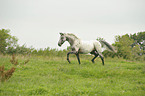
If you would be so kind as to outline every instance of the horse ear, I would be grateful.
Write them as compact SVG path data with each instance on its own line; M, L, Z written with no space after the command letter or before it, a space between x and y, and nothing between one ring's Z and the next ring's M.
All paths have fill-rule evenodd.
M65 35L63 34L65 33L60 33L61 36Z

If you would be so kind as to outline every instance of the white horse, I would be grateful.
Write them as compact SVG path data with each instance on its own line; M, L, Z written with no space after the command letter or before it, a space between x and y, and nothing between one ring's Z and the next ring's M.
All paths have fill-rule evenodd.
M94 55L95 56L92 60L93 64L95 59L98 55L101 59L102 61L103 66L104 65L104 61L102 53L102 49L100 48L105 48L109 50L109 51L116 52L116 51L110 44L103 40L98 40L100 41L95 40L89 41L83 41L73 34L71 33L60 33L60 39L58 43L58 46L60 46L66 41L68 41L71 47L72 51L70 52L68 52L67 57L68 62L70 63L69 56L69 54L75 54L77 57L79 64L80 64L79 54L85 54L90 53Z

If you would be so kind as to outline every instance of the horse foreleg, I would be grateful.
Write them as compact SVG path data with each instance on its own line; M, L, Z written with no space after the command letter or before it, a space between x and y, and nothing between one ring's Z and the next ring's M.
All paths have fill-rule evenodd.
M79 53L76 54L79 64L80 64L80 62Z
M67 60L70 64L69 55L70 54L72 53L70 52L68 52L67 55Z
M67 55L67 60L70 64L71 63L69 59L69 55L72 54L76 54L76 52L68 52Z

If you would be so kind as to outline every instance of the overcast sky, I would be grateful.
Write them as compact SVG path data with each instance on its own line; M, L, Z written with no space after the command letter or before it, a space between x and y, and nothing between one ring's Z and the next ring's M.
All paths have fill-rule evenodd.
M59 39L59 32L67 32L76 34L79 37L83 40L94 40L98 37L102 37L103 38L110 43L114 43L116 34L117 35L122 35L127 34L125 33L131 34L143 31L145 31L145 0L0 0L0 29L4 28L5 29L10 29L12 35L17 37L19 40L18 44L22 45L25 44L29 47L32 46L35 48L44 48L48 47L55 48L59 48L57 44ZM67 45L68 47L68 43L65 43L62 48L66 48Z

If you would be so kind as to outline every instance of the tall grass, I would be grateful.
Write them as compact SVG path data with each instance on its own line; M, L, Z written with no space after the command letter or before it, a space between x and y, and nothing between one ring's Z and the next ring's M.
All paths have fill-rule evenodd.
M54 57L32 56L29 62L25 66L19 65L21 66L16 66L17 70L15 71L13 75L7 82L1 83L0 84L0 96L27 96L31 95L36 96L36 95L43 96L98 96L144 96L145 92L145 63L143 62L132 62L121 59L116 58L112 59L111 58L105 59L105 66L103 66L101 61L100 58L97 58L95 64L91 63L92 56L80 56L82 65L79 65L75 56L71 55L70 59L72 63L70 64L66 61L66 57ZM13 66L10 62L11 57L7 56L3 57L2 55L0 59L0 64L4 64L8 69L12 67ZM17 57L19 61L23 61L26 57L19 57L21 56Z

